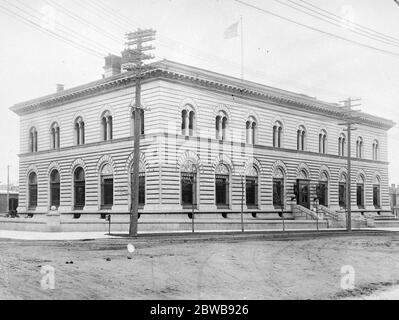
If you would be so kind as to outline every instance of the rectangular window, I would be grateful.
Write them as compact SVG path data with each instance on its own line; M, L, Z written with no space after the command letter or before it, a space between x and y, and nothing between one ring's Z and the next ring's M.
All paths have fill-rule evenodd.
M273 206L276 208L283 208L284 187L283 183L283 179L279 179L275 178L273 180Z
M139 176L139 206L144 206L145 204L145 173L140 173Z
M339 206L342 208L346 208L346 183L342 182L340 182L339 185Z
M328 205L327 200L327 183L323 182L319 182L319 183L316 188L316 192L318 200L319 200L319 204L323 206L327 206Z
M257 206L258 204L258 183L257 178L253 177L247 177L246 180L246 205L250 207L253 206Z
M195 179L195 175L191 173L182 173L181 176L181 202L183 206L191 206L196 203L195 202L195 184L196 186Z
M101 202L102 207L107 208L111 207L113 204L113 178L104 178L103 176L102 181L102 186L101 184L102 190L102 204Z
M362 184L358 184L357 187L357 206L360 208L364 208L364 185Z
M373 203L374 207L379 209L380 207L380 186L378 185L374 185L373 188Z
M29 188L29 208L32 209L36 208L37 206L37 185L30 185Z
M51 206L54 206L58 208L60 205L60 184L58 183L52 183L51 186Z
M216 205L221 206L228 206L229 202L229 185L228 176L220 175L216 175Z

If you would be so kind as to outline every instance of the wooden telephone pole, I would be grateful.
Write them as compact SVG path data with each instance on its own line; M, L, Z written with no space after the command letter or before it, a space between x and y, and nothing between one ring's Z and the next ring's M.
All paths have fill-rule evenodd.
M140 137L142 133L141 116L142 107L141 106L141 79L143 72L149 69L149 67L144 65L143 61L146 60L153 59L153 56L145 53L146 52L155 49L152 45L146 46L142 44L155 40L156 31L150 29L144 30L138 29L137 31L128 33L126 35L126 44L127 48L122 52L122 66L124 70L130 71L134 71L136 74L135 99L134 112L134 146L133 171L131 197L130 223L129 232L129 237L137 236L138 224L139 189L139 178L140 156Z
M347 133L348 138L347 143L347 179L346 183L347 201L347 231L352 231L351 220L351 161L351 131L358 130L352 126L356 124L356 114L361 110L352 110L352 108L356 106L360 106L362 104L353 104L353 102L357 102L362 99L356 99L349 98L346 100L340 102L344 104L345 110L343 116L344 123L339 123L347 128L343 130L348 132Z

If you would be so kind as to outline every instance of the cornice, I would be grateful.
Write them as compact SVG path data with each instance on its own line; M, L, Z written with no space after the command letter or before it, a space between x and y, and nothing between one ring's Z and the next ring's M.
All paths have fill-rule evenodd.
M163 79L188 85L205 88L209 90L232 94L240 98L246 98L255 100L265 102L331 117L338 120L342 120L343 114L342 110L337 104L333 104L321 101L311 97L243 80L201 69L165 60L152 64L153 69L146 71L143 75L143 83L149 82L158 79ZM133 72L126 72L113 77L107 78L80 86L58 93L14 105L10 109L18 115L23 115L28 114L86 98L126 88L131 87L135 84L136 74ZM387 130L396 125L393 121L364 113L360 113L357 117L359 123L376 127Z

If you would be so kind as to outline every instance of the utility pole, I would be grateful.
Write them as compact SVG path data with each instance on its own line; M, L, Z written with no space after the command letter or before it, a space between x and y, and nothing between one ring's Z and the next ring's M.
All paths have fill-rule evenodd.
M140 148L141 124L141 80L143 72L150 69L142 62L145 60L153 59L153 56L145 53L147 51L155 49L152 45L147 46L143 46L144 43L155 40L156 31L150 29L144 30L138 29L137 31L128 33L126 35L127 42L125 43L127 47L122 53L122 66L124 70L130 71L134 71L136 74L135 99L134 112L134 145L133 168L132 186L131 195L130 225L129 230L129 237L137 236L138 222L139 189Z
M9 173L10 165L7 165L7 201L6 199L7 203L7 216L10 212L10 208L9 204L10 196L10 184Z
M356 106L360 106L362 104L353 104L353 102L357 102L362 99L355 99L349 98L346 100L340 102L345 104L344 105L345 110L343 116L344 123L339 123L347 128L343 130L347 132L348 137L347 150L347 180L346 184L347 188L347 231L351 231L352 228L351 223L351 131L358 130L352 126L356 124L356 119L355 115L361 110L352 110L352 108Z

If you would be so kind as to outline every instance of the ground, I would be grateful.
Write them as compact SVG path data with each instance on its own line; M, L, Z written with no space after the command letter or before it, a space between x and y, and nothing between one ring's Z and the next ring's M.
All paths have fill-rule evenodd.
M314 239L296 239L272 241L263 238L241 239L226 238L209 240L167 238L163 237L131 239L126 238L86 241L36 241L0 240L0 299L196 299L329 299L353 297L393 284L399 284L399 233L390 233L385 235L325 237ZM355 291L346 291L341 288L341 281L344 275L341 271L342 267L350 265L355 272ZM43 276L40 272L44 266L52 266L55 271L54 290L41 286ZM133 244L136 250L132 255L127 249L127 244Z

